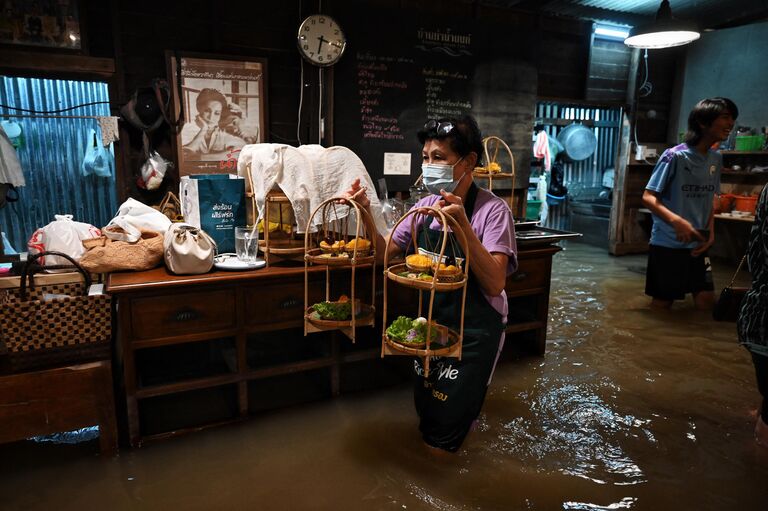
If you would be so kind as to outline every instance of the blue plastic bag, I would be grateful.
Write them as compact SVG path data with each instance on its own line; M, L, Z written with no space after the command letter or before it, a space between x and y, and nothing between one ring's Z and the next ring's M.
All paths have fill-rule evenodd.
M87 176L92 174L101 177L112 177L113 160L112 156L108 149L102 146L97 139L97 135L95 130L90 130L89 137L89 143L81 167L82 175Z

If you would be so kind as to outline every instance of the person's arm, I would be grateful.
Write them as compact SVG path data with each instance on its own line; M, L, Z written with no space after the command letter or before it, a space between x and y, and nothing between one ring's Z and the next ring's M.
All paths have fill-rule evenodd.
M675 231L677 240L686 243L688 243L694 240L705 241L703 237L692 225L689 221L672 211L663 204L658 193L651 190L646 189L643 194L642 200L644 205L658 217L672 226Z
M712 210L711 209L707 224L707 229L709 234L707 239L702 243L691 250L691 255L697 256L703 253L709 249L713 244L715 239L714 230L714 212L716 204L719 200L718 196L716 194L713 198Z
M441 210L455 219L467 239L471 269L482 290L489 296L499 296L504 289L506 283L507 269L509 263L507 254L496 252L489 252L476 235L467 216L460 197L448 192L442 191L443 198L440 202Z
M667 187L675 171L676 161L674 152L667 150L662 154L653 171L642 197L643 204L657 217L673 227L678 241L688 243L694 240L704 241L702 235L694 228L690 222L664 205L660 197L661 192Z

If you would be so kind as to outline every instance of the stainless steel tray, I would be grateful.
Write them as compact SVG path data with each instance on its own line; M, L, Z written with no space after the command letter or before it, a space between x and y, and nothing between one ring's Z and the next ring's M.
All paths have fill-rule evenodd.
M514 222L516 230L530 228L539 225L540 221L536 219L532 219L514 218Z
M516 229L516 243L523 246L541 244L549 244L564 239L580 237L583 234L567 231L562 231L535 225L529 228Z

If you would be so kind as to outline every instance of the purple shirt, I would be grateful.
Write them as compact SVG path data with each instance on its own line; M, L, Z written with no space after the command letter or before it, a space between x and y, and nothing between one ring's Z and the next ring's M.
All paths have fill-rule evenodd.
M470 221L472 229L480 241L489 253L502 253L508 255L507 275L512 274L517 268L517 250L515 237L513 216L506 202L487 190L479 188L472 217ZM411 238L411 224L420 215L412 215L404 222L400 223L392 233L392 240L404 251L408 248ZM506 293L502 290L502 294L495 296L489 296L483 291L484 296L492 307L503 316L503 321L506 322L508 310ZM443 197L436 195L431 195L420 200L414 207L432 206ZM431 222L429 228L435 230L442 230L436 219Z

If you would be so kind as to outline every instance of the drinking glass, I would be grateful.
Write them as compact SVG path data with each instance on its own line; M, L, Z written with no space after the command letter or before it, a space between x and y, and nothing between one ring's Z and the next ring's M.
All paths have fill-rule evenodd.
M235 227L235 246L237 258L241 261L246 262L255 262L257 257L258 243L258 231L259 230L244 226Z

